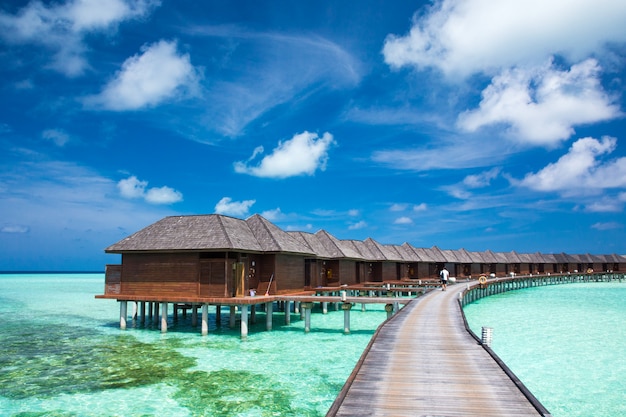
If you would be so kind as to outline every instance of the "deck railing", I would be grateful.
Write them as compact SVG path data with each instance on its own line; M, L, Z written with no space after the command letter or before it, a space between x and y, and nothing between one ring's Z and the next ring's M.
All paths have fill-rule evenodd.
M484 297L514 290L543 286L585 282L608 282L617 281L621 282L626 281L626 274L622 272L605 272L601 273L578 273L547 275L533 275L509 277L489 279L483 284L471 287L461 293L460 298L460 302L462 307ZM464 285L461 281L459 284Z

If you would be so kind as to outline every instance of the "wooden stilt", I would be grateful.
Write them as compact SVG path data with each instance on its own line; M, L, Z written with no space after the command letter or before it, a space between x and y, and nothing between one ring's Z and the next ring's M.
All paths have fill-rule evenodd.
M202 336L206 336L209 332L209 306L206 304L202 304Z
M194 303L191 304L192 308L192 326L195 327L197 326L198 313L197 309L197 305Z
M166 334L167 330L167 321L168 307L168 303L166 302L162 302L161 305L161 332Z
M146 304L145 301L141 301L143 302L140 302L140 321L142 324L145 323L146 308Z
M256 322L256 304L252 304L250 308L250 322L253 324L257 323Z
M236 325L236 306L232 305L230 307L229 326L232 329L234 329Z
M285 324L288 325L290 324L291 306L291 302L292 301L289 300L285 301Z
M342 308L344 311L344 333L349 335L350 331L350 311L352 307L351 303L344 302L343 304L342 302Z
M267 304L266 302L266 330L271 331L273 323L272 324L273 308L273 304L272 302L268 302Z
M327 314L328 312L328 302L322 302L322 312L323 314Z
M248 333L248 310L249 306L244 304L245 305L241 305L241 337L244 341L247 337Z
M120 329L125 330L127 326L127 301L120 301Z
M201 333L203 335L207 335L208 333L208 305L203 303L202 308L202 323L201 328L202 326Z
M216 305L216 321L217 327L220 327L221 321L221 307L220 305Z
M393 314L393 310L394 308L392 304L388 304L385 306L385 310L387 313L387 318L390 318Z
M159 323L158 322L159 316L159 304L160 303L156 302L154 304L154 315L153 319L155 324Z
M305 326L304 331L305 329L305 333L311 332L310 331L310 325L311 311L313 304L314 303L308 302L303 302L302 304L301 302L301 307L304 314Z
M134 321L137 319L138 311L138 306L137 301L132 301L132 312L131 316L133 321Z

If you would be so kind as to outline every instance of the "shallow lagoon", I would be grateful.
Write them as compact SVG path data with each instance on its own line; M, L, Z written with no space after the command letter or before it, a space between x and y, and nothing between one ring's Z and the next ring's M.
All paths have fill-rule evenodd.
M523 289L488 297L466 306L464 310L473 332L480 336L482 326L493 327L493 349L555 417L613 417L626 415L626 329L626 283L580 283Z
M116 416L141 415L200 416L324 416L378 326L386 317L383 306L371 307L364 313L358 306L352 309L351 335L343 335L343 312L330 309L327 316L318 311L312 315L312 331L306 335L300 316L292 313L292 324L284 327L284 313L274 312L274 330L265 332L265 314L257 311L257 324L251 324L247 341L240 340L239 329L229 330L227 311L218 329L211 307L209 336L201 336L188 317L175 322L170 318L167 335L150 325L118 330L119 305L114 300L94 300L94 295L102 292L103 274L0 274L0 342L3 352L0 358L0 416ZM609 416L626 415L624 376L626 372L626 284L590 283L525 289L483 299L466 307L469 323L476 334L484 325L494 327L493 348L555 416Z
M247 341L240 340L239 329L228 329L228 312L223 308L221 326L217 327L214 307L210 308L209 336L201 336L199 327L191 327L191 314L175 322L170 316L167 334L162 334L150 324L122 331L118 327L119 306L114 300L95 300L94 295L102 292L104 278L102 274L16 275L0 275L0 337L3 353L0 359L0 411L1 415L110 416L115 415L230 416L323 416L329 408L379 324L387 318L383 307L368 306L364 313L358 305L351 312L351 334L343 335L343 312L329 308L329 315L314 311L311 320L312 332L306 333L299 315L292 314L292 325L284 326L284 313L275 312L273 331L265 331L265 314L258 310L256 324L251 324Z

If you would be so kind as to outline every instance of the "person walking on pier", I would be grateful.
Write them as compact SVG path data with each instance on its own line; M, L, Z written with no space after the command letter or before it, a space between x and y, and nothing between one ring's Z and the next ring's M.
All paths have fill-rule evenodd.
M447 284L449 275L449 271L447 270L445 266L444 266L442 270L440 271L440 275L442 287L442 291L446 291L447 287Z

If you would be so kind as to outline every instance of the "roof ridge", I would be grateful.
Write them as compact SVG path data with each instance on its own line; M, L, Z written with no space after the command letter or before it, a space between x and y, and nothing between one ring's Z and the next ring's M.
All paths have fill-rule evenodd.
M282 245L277 241L274 235L270 229L267 223L265 218L257 214L255 214L259 219L260 223L261 222L262 226L267 232L272 240L278 248L282 251L283 249ZM282 231L283 230L279 228L279 230L281 230Z
M228 246L232 248L233 247L233 243L222 220L223 216L219 214L218 213L217 217L219 225L221 228L225 237L225 238L228 242ZM255 238L256 240L256 235Z

